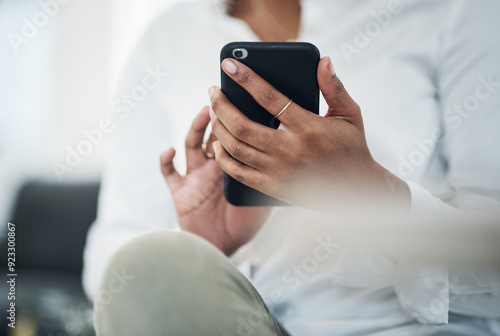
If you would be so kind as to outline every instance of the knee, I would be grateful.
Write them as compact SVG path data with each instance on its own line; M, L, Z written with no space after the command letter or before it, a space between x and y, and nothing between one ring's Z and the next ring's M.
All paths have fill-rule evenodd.
M107 268L107 276L114 270L125 268L137 274L161 272L162 275L168 274L175 275L174 268L181 267L185 271L196 266L204 266L199 264L203 260L223 258L226 259L224 255L211 244L203 238L187 232L178 232L162 231L149 233L132 240L119 249L112 258ZM170 272L165 271L170 268Z
M185 232L176 232L162 231L145 234L132 240L120 248L112 257L107 267L101 283L99 292L96 298L96 304L102 303L107 304L110 294L117 294L127 289L132 290L139 284L155 285L155 281L170 282L178 282L179 278L190 278L195 275L203 272L207 268L213 268L215 264L224 264L228 262L227 258L207 241L195 235Z
M205 282L207 273L220 274L220 270L229 269L230 262L222 253L205 240L190 233L161 231L143 235L127 243L115 253L108 265L95 300L94 311L95 324L98 335L131 335L147 328L153 336L156 321L151 321L150 315L167 315L175 314L175 310L186 304L185 300L198 286L194 282L200 280L201 276L205 276ZM134 326L126 322L134 320ZM158 331L163 327L158 325Z
M152 271L155 269L159 269L161 265L174 267L180 264L185 267L187 263L195 262L202 255L213 258L223 255L214 246L204 239L191 233L185 232L160 231L145 234L132 240L119 249L112 258L108 266L108 271L115 266L125 267L136 270L139 273L145 271Z

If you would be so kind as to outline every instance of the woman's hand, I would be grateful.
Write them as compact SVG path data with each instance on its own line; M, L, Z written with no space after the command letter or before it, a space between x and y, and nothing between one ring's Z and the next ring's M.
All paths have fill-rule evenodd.
M400 208L409 206L409 192L406 184L374 161L367 146L360 108L347 92L335 73L330 58L324 57L318 67L318 82L329 108L327 114L323 117L314 114L293 103L278 117L281 123L277 130L253 122L229 102L218 87L210 87L212 129L218 139L213 145L217 162L222 169L238 181L294 205L334 212L355 205L355 210L364 209L368 206L396 205ZM222 64L224 71L235 81L251 94L256 101L274 116L278 115L290 100L243 64L233 59L226 59Z
M261 227L270 213L270 208L236 207L229 204L224 197L223 186L223 172L214 160L207 158L202 148L203 140L206 128L210 120L209 115L209 108L205 107L194 120L185 142L187 166L186 176L181 176L176 170L173 164L173 159L175 155L175 150L171 148L161 155L161 169L164 176L172 193L180 225L182 229L193 233L205 238L227 255L230 255L252 238Z

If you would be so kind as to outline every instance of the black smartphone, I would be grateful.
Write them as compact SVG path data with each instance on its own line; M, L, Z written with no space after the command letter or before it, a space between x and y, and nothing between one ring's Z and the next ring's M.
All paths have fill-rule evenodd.
M320 51L311 43L279 42L232 42L223 47L220 54L221 62L227 58L233 58L246 65L281 92L303 108L317 114L319 113L319 88L317 80L317 70L320 59ZM221 69L221 89L231 103L252 120L269 127L277 128L280 124L275 118L256 102L250 94L234 81ZM224 190L227 201L235 206L271 206L286 205L285 203L262 193L243 184L224 173Z

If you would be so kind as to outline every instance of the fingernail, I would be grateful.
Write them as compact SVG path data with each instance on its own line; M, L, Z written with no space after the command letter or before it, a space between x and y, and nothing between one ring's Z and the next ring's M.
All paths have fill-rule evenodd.
M209 113L211 120L215 114L212 108L210 107L209 109Z
M167 158L171 155L174 150L173 148L169 148L168 150L163 152L160 156L160 160L162 164L166 164L167 162Z
M223 61L222 66L225 71L230 74L232 74L236 73L237 69L237 65L231 60L227 59Z
M213 87L210 87L208 93L209 91L209 97L212 98L216 91L216 87L215 86L211 86Z
M218 141L214 141L216 142L213 142L212 146L215 154L217 154L218 148Z
M329 61L329 68L333 76L334 74L335 76L335 72L332 61L330 57L328 57Z

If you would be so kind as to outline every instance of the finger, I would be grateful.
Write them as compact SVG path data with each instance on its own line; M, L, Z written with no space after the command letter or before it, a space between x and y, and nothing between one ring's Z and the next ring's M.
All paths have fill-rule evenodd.
M171 191L174 192L182 186L183 180L182 176L177 172L174 166L173 161L175 154L175 149L171 148L165 152L161 154L160 158L161 168L162 173Z
M219 141L215 141L213 145L216 157L216 161L221 169L233 178L238 181L252 188L259 189L264 183L262 174L257 170L241 163L232 158L222 146Z
M217 140L217 139L216 135L212 132L211 132L209 137L207 140L206 144L206 148L205 150L207 155L214 157L215 157L215 154L213 150L213 142Z
M212 129L223 148L235 159L253 168L259 169L263 167L264 163L269 160L267 155L246 143L234 137L216 115L211 118Z
M240 111L232 104L229 101L218 87L212 87L210 90L212 110L211 110L224 125L229 132L236 138L264 152L269 146L271 141L276 139L277 133L274 129L262 125L251 120Z
M290 99L277 90L270 84L245 65L233 59L225 59L222 63L222 67L226 74L232 78L237 83L241 86L256 100L258 104L265 108L268 112L274 116L279 115L289 103ZM300 118L304 116L306 111L293 102L286 110L286 113L280 114L279 120L285 125L296 124L301 124Z
M353 100L336 74L334 70L332 62L328 56L321 59L318 68L318 81L320 89L329 107L328 113L324 117L335 117L344 119L354 124L362 122L360 109L357 103Z
M185 140L186 155L187 165L187 173L199 167L205 163L207 159L202 149L202 145L204 137L205 131L210 121L209 109L206 105L196 117L193 121L192 125Z

